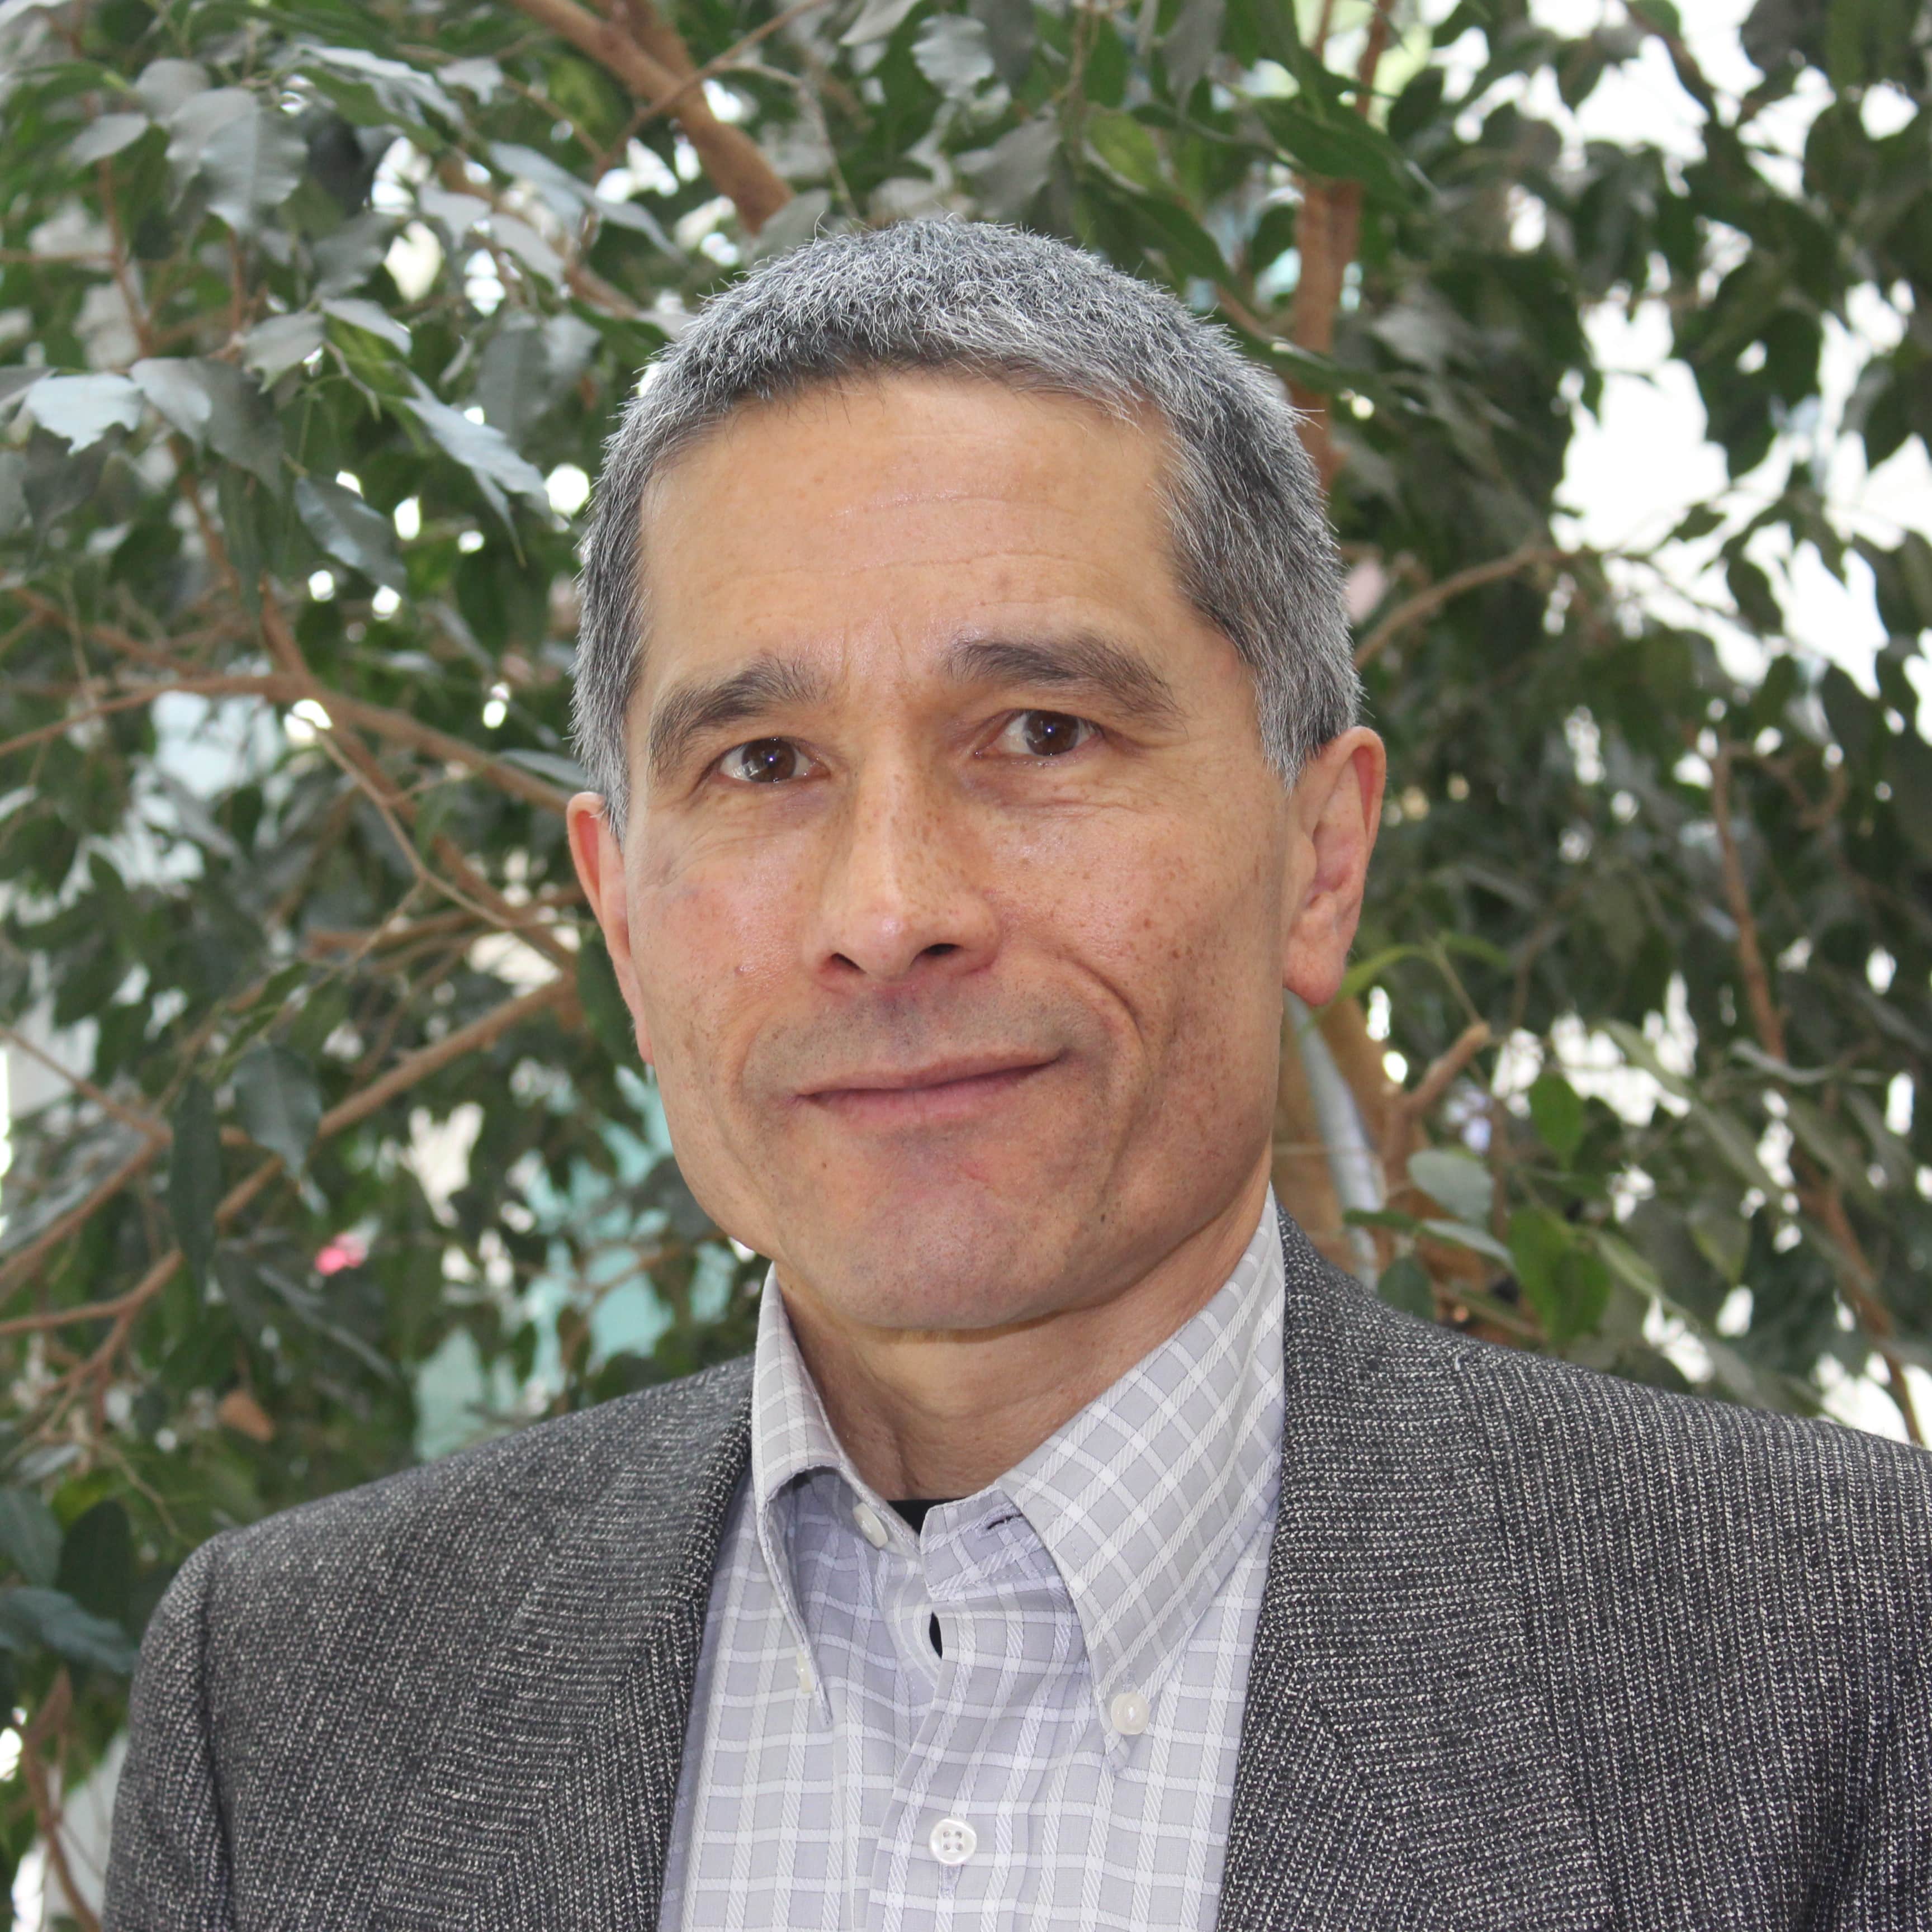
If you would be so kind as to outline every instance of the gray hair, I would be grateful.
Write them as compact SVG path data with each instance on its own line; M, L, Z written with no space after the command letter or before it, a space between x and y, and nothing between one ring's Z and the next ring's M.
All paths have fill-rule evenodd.
M1252 670L1264 751L1290 784L1309 755L1352 725L1359 702L1335 545L1293 407L1225 331L1196 316L1173 298L1064 243L1009 228L939 218L821 238L765 263L705 305L685 334L656 358L608 446L584 554L574 712L577 749L621 837L629 804L626 721L646 638L650 599L641 553L642 508L652 480L741 404L900 370L953 372L1078 398L1126 420L1151 407L1165 421L1172 448L1165 500L1180 587Z

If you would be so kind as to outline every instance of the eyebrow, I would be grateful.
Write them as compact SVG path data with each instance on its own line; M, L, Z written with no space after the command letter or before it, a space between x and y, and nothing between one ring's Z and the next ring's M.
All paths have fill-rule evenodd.
M974 637L956 641L945 655L945 674L955 684L1021 685L1102 699L1121 716L1149 725L1171 726L1180 722L1183 709L1168 680L1135 652L1094 633L1078 633L1051 640ZM766 654L726 676L675 686L655 706L646 736L648 770L658 780L682 767L695 743L710 734L787 709L801 709L824 701L831 685L824 671L794 658Z
M1023 685L1099 698L1126 718L1150 725L1171 726L1180 722L1184 710L1168 678L1136 653L1094 633L1078 633L1051 640L970 638L956 643L947 654L947 674L956 682Z
M659 779L681 766L694 742L713 732L758 718L778 709L806 706L822 700L830 687L824 674L793 658L769 656L760 657L737 671L714 680L691 681L668 692L655 706L648 731L647 759L651 773Z

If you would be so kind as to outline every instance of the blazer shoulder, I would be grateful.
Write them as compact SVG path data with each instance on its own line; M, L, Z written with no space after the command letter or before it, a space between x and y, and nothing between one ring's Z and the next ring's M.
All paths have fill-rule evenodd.
M450 1594L484 1584L484 1573L504 1572L506 1586L548 1547L562 1526L626 1476L657 1467L698 1466L746 1418L751 1363L746 1357L582 1411L532 1424L450 1455L287 1510L212 1539L206 1580L218 1630L245 1609L242 1600L261 1594L286 1599L333 1580L355 1580L358 1596L396 1591L408 1574L422 1583L440 1581Z
M1923 1654L1932 1628L1932 1453L1831 1421L1774 1413L1718 1400L1661 1390L1565 1362L1456 1337L1450 1352L1472 1413L1485 1436L1524 1548L1546 1579L1612 1582L1624 1601L1650 1600L1658 1616L1682 1615L1688 1606L1738 1632L1757 1628L1768 1645L1796 1618L1828 1649L1834 1641L1856 1647L1879 1676L1888 1677Z
M1828 1420L1770 1412L1720 1399L1659 1389L1575 1364L1460 1336L1453 1338L1458 1370L1476 1400L1496 1426L1591 1448L1592 1463L1604 1477L1644 1483L1751 1482L1764 1504L1775 1504L1788 1482L1804 1482L1828 1504L1890 1502L1928 1534L1932 1533L1932 1452Z
M1932 1618L1932 1453L1826 1420L1777 1414L1700 1396L1664 1391L1559 1359L1489 1343L1396 1312L1340 1270L1310 1266L1291 1284L1314 1346L1311 1371L1324 1394L1422 1478L1456 1444L1494 1473L1499 1509L1520 1532L1535 1525L1546 1552L1572 1547L1586 1573L1613 1551L1681 1576L1707 1567L1745 1588L1754 1576L1774 1594L1805 1590L1822 1574L1849 1616L1885 1606L1915 1633Z
M1826 1420L1777 1413L1710 1397L1659 1389L1562 1359L1492 1343L1390 1309L1352 1277L1324 1264L1326 1316L1338 1342L1330 1368L1361 1383L1363 1396L1432 1412L1450 1400L1453 1388L1490 1440L1574 1462L1587 1473L1587 1487L1730 1491L1750 1484L1759 1514L1792 1499L1790 1486L1804 1487L1826 1509L1862 1505L1898 1514L1906 1525L1932 1539L1932 1452Z

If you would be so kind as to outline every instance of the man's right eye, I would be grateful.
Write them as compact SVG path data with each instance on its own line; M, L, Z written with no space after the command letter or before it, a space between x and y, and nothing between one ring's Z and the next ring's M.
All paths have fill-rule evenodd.
M747 742L724 754L717 767L722 776L735 782L761 784L782 784L806 775L812 763L794 742L782 738L770 738Z

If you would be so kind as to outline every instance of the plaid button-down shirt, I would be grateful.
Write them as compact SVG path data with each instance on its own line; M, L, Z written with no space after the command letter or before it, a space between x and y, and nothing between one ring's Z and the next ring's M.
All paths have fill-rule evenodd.
M683 1762L661 1923L664 1928L760 1932L941 1932L941 1928L1210 1928L1214 1924L1250 1654L1264 1579L1281 1450L1282 1263L1273 1198L1231 1279L1197 1315L1007 1474L974 1496L932 1510L917 1534L862 1480L833 1436L773 1286L767 1282L754 1364L752 1466L724 1528Z

